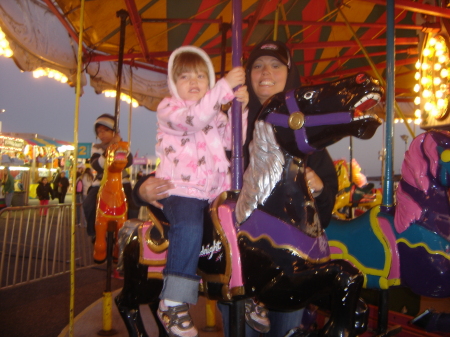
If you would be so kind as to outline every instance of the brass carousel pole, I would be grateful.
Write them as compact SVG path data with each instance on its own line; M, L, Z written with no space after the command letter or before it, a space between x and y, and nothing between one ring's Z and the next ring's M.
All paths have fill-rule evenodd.
M69 336L73 337L74 333L74 304L75 282L75 232L76 210L76 199L75 195L76 191L76 179L78 148L78 135L79 107L81 87L81 74L83 62L82 59L83 32L84 22L84 10L85 0L81 0L80 15L80 28L78 40L77 69L76 96L74 114L74 163L72 166L72 196L71 229L71 243L70 266L70 309L69 332Z

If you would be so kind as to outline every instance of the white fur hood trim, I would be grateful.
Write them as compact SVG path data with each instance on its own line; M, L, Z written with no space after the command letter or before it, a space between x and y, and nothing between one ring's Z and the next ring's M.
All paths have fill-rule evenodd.
M197 54L204 59L209 71L209 89L213 88L215 84L215 72L211 60L206 52L200 48L193 46L183 46L174 50L170 56L168 66L168 86L172 97L182 100L181 99L178 94L172 74L173 66L173 61L177 55L183 52L192 52Z

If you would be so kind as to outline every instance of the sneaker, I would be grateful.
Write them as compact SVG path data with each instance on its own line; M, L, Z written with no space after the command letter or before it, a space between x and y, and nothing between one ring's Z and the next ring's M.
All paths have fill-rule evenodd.
M163 325L169 337L198 337L198 332L193 323L189 313L189 307L186 303L176 306L166 306L163 302L163 300L161 300L158 308L157 313L159 319Z
M252 328L257 331L261 333L266 333L270 331L270 321L268 317L269 311L263 306L259 304L255 303L253 299L245 299L245 319L247 324Z

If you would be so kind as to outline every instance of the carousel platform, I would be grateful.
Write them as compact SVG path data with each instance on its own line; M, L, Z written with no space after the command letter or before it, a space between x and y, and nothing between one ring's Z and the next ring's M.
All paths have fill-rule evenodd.
M17 286L0 290L0 337L64 337L69 336L70 304L70 276L66 273ZM99 266L78 270L75 274L74 319L73 337L93 336L99 336L98 332L103 328L102 316L103 308L103 293L106 282L106 265ZM216 309L216 326L221 330L213 332L206 332L201 329L206 328L205 298L200 297L197 305L192 307L191 313L195 323L202 337L222 337L223 333L220 312ZM112 328L117 332L114 336L120 337L128 335L124 324L114 303L112 307ZM149 337L157 336L154 321L147 306L142 306L142 314ZM112 278L111 282L112 298L122 289L123 280Z
M90 337L98 335L124 337L128 337L128 333L116 307L112 307L112 329L108 331L103 331L102 326L103 299L99 299L93 303L79 314L76 317L74 321L74 337ZM201 337L223 337L223 332L221 326L220 312L216 309L216 325L214 331L205 331L206 326L205 303L205 298L200 297L197 305L191 307L191 314ZM145 327L149 337L155 337L159 336L154 319L148 307L149 306L143 305L140 308ZM58 337L69 337L69 326L66 326ZM113 298L120 292L120 288L112 293Z

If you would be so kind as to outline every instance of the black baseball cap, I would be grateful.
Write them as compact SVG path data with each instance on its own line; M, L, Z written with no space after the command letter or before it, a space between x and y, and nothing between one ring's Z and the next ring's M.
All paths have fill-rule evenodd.
M247 61L247 67L250 67L254 62L258 58L262 56L271 56L276 58L290 69L291 67L291 58L290 53L285 44L279 41L274 41L266 40L257 45L252 51Z

